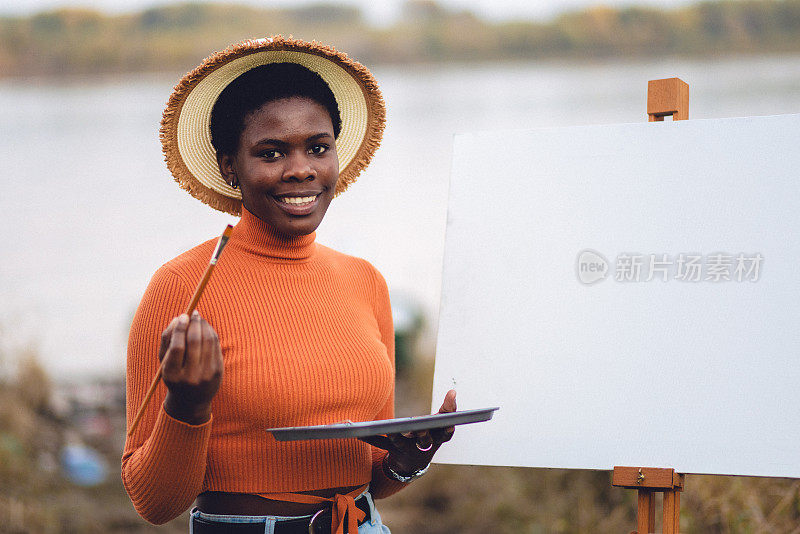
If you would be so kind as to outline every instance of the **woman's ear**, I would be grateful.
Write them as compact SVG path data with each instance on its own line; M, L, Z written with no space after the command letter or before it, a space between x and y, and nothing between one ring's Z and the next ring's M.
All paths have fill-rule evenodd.
M234 159L231 155L217 153L217 161L220 172L224 180L233 188L238 188L239 184L235 169Z

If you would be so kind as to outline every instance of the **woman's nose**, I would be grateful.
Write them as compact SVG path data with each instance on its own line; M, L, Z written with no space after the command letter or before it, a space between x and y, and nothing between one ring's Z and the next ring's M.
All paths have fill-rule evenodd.
M298 155L289 156L287 159L287 165L282 176L284 181L295 181L299 182L316 179L316 171L311 164L310 160L307 156L307 154Z

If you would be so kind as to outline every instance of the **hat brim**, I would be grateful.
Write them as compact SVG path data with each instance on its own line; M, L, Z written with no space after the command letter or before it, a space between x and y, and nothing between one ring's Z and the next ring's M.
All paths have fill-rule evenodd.
M342 122L336 145L340 171L336 189L337 195L344 191L368 165L381 140L385 122L385 106L377 83L367 68L331 47L317 43L276 36L272 38L242 41L210 56L180 80L169 99L161 121L160 137L167 166L179 185L193 196L218 210L235 215L241 215L241 193L225 182L218 168L215 150L212 145L209 124L212 108L223 89L241 74L260 65L283 62L297 63L319 74L328 85L336 98Z

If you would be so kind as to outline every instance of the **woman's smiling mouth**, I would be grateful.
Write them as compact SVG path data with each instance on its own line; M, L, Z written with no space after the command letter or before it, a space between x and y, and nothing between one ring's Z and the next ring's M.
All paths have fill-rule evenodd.
M288 195L274 196L273 199L283 212L291 216L306 216L311 214L316 210L322 193L304 193Z
M318 193L317 195L307 196L297 196L291 197L292 196L277 197L280 202L296 205L300 205L307 204L312 202L317 199Z

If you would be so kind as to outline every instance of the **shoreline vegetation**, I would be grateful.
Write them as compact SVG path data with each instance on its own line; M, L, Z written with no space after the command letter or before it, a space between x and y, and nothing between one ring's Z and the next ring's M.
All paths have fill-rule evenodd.
M546 21L522 20L491 22L468 11L453 11L431 0L412 0L405 3L399 18L389 26L379 27L369 23L358 8L323 4L293 8L272 9L221 3L188 3L155 7L132 13L112 14L85 8L64 8L22 16L0 16L0 77L57 76L182 71L193 67L212 50L218 50L247 36L258 37L280 34L332 43L367 65L386 64L569 59L573 60L630 59L671 56L710 57L750 54L788 54L800 52L800 0L713 0L673 9L646 7L597 7L568 12Z

